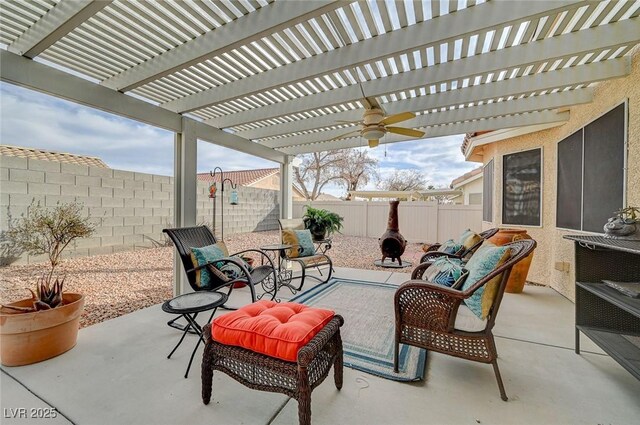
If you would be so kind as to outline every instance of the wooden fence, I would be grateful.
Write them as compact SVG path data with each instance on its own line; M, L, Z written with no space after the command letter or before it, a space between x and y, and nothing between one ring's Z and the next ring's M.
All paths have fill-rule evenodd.
M434 242L457 238L467 227L480 232L482 225L482 205L439 205L435 202L401 202L399 208L400 233L410 242ZM293 211L293 217L302 217L304 206L308 204L316 208L321 208L337 213L344 218L342 234L352 236L379 238L386 230L389 207L388 202L362 201L315 201L313 202L294 202Z

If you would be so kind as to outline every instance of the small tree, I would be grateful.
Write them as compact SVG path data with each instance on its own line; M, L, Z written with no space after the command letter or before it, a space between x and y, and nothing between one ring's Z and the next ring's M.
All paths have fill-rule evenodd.
M36 203L32 202L27 213L10 226L6 236L13 243L23 251L31 255L47 254L51 269L45 281L47 285L50 283L55 269L61 260L61 254L70 243L79 238L85 238L90 236L95 232L95 227L91 222L90 217L82 217L81 213L83 205L78 203L58 204L53 208L46 208L41 206L40 202Z
M340 161L336 164L336 173L345 184L347 192L356 190L360 187L367 185L371 179L377 177L377 172L378 160L369 155L369 150L350 149L341 151L339 154Z
M417 170L413 169L408 169L406 170L396 170L389 176L379 182L378 187L382 190L393 191L424 190L427 184L427 181L424 175Z

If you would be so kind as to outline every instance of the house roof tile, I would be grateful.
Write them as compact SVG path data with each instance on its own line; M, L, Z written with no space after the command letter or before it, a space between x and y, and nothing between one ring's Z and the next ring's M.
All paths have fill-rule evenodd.
M69 163L102 168L110 168L102 159L95 157L58 152L34 148L22 147L7 145L0 145L0 155L18 157L30 159L50 161L65 163Z
M279 173L279 168L264 168L266 169L245 170L229 171L225 171L224 174L225 179L228 178L235 184L242 186L250 186L258 181ZM220 174L216 174L214 178L210 177L210 173L198 173L197 179L201 181L220 183L221 178Z

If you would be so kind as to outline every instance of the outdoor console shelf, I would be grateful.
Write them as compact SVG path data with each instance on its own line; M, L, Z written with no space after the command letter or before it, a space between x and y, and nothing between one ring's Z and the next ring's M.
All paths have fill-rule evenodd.
M640 299L627 296L603 283L602 280L608 280L624 282L640 282L640 241L608 239L600 236L565 236L565 238L575 242L576 319L575 350L579 355L580 349L580 332L582 332L639 380L640 378Z

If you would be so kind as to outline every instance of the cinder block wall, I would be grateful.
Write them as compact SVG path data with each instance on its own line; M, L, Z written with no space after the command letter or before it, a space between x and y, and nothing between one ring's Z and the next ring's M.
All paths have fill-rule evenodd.
M104 254L153 246L153 241L164 241L162 229L173 225L173 177L63 163L6 156L0 156L0 232L8 228L9 220L19 218L28 211L29 205L34 201L46 206L77 201L83 204L85 211L98 226L93 237L78 241L65 252L70 257ZM228 205L231 188L226 186L224 203L225 236L240 232L263 231L278 228L278 191L245 187L238 187L239 205ZM206 183L198 182L197 220L199 224L211 225L213 208ZM21 255L17 263L45 261L46 257ZM221 216L219 196L217 203L216 233L220 236ZM13 255L0 247L0 259Z

